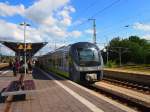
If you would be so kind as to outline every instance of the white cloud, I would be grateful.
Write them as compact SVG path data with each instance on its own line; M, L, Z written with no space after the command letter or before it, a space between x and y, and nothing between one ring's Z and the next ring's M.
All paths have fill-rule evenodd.
M82 24L83 21L79 20L77 20L73 22L72 25L73 27L74 25L74 27L79 25Z
M47 26L54 26L56 24L57 20L51 16L50 16L46 18L45 18L42 23L43 24Z
M81 36L81 32L80 31L76 31L68 32L65 30L55 25L56 26L51 27L45 26L41 26L37 28L27 27L26 30L26 41L29 42L34 42L49 41L57 39L61 39L60 40L69 37L67 38L72 37L70 38L74 37L76 38ZM0 20L0 26L4 26L2 27L0 27L0 36L1 40L5 40L22 41L23 43L23 27L18 24L14 24L9 22L3 21L5 20Z
M73 31L71 32L70 32L69 36L72 37L76 37L76 38L81 36L82 32L78 31Z
M38 23L39 26L38 26L42 36L44 35L48 40L51 40L51 38L55 39L57 38L61 39L69 37L73 35L73 37L77 37L81 34L80 33L76 31L70 32L67 31L68 27L72 24L72 19L70 15L70 13L71 13L75 12L75 8L70 5L68 5L69 1L70 0L57 0L53 1L49 0L42 0L35 3L26 10L25 16L32 20L33 22Z
M30 19L39 24L40 23L41 23L51 16L53 15L54 11L58 10L59 8L63 6L67 3L68 3L68 0L39 0L41 1L37 1L26 10L25 15L26 16Z
M137 24L136 22L133 26L134 29L145 31L150 31L150 24L145 24L137 22Z
M141 37L147 40L150 40L150 34L145 34L147 35L145 35Z
M97 46L98 46L100 50L104 49L105 46L103 45L97 44Z
M4 26L2 27L0 27L0 35L1 39L6 40L20 40L18 39L22 37L23 36L19 34L21 34L21 30L17 28L17 26L15 24L6 22L7 21L1 20L0 21L0 26Z
M39 1L35 1L31 6L28 6L28 8L26 8L22 5L18 5L14 6L10 5L7 3L0 3L0 16L13 16L17 14L18 14L24 18L33 22L36 27L33 26L27 27L26 32L26 38L27 42L35 42L48 41L46 42L57 40L63 40L69 38L77 38L81 36L82 34L82 32L76 30L70 31L68 31L68 27L72 26L72 20L71 13L73 13L76 11L74 7L73 6L69 4L70 0L37 0ZM4 26L2 27L0 27L0 39L7 40L19 41L23 41L23 27L22 27L17 24L6 21L0 19L0 26Z
M2 52L2 55L6 55L13 56L15 55L14 51L13 51L10 49L1 44L0 45L1 50L0 55Z
M88 34L93 34L93 29L86 29L84 32Z
M22 43L24 39L23 36L23 28L20 26L16 24L10 23L3 20L0 20L0 26L4 26L2 27L0 27L0 36L1 40L6 40L11 41L9 40L14 41L22 41ZM37 42L42 41L42 38L38 36L40 35L38 31L37 30L37 29L32 28L28 28L26 32L27 43L28 42L33 42L31 41Z
M0 3L0 16L4 16L2 17L17 15L15 14L23 15L25 10L24 6L22 4L20 5L15 5L17 6L10 5L7 3Z

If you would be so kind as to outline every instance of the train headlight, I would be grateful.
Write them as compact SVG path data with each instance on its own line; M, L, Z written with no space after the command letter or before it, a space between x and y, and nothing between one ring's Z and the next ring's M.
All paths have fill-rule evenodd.
M102 66L98 66L98 70L103 70Z
M85 77L86 80L89 81L97 80L97 74L95 73L89 73L91 74L87 73Z

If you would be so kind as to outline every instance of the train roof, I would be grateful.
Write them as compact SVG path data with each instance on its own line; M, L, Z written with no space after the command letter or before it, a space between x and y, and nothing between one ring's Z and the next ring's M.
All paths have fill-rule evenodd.
M79 42L71 44L70 44L66 46L63 46L59 48L54 51L49 52L42 56L40 57L44 57L48 55L54 54L60 52L61 52L65 53L69 51L70 47L75 47L79 46L77 47L87 46L88 47L93 45L96 46L95 44L88 42Z
M93 44L95 43L87 42L80 42L72 44L72 47L76 48L77 47L89 47L93 46L97 48L98 49L97 45Z

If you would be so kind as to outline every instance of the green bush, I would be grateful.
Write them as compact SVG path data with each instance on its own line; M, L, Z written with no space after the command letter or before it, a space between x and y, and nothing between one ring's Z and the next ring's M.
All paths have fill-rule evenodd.
M109 60L106 64L106 67L110 68L115 67L117 66L116 61Z

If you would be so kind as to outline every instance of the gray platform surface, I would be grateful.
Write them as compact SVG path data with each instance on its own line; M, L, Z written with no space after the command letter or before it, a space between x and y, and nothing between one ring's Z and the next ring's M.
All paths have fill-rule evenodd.
M118 107L114 106L115 105L109 103L109 101L105 101L93 95L74 85L70 83L66 80L51 79L47 76L38 71L34 71L33 76L31 74L27 75L26 79L33 79L35 82L36 87L36 91L32 93L25 96L10 96L6 99L4 100L1 96L0 101L0 112L93 112L91 111L98 112L104 112L102 111L111 112L116 112L114 111L120 112L124 112L124 110L123 110ZM13 77L11 72L4 75L0 79L0 90L1 90L6 86L7 86L10 81L18 79L14 77Z

